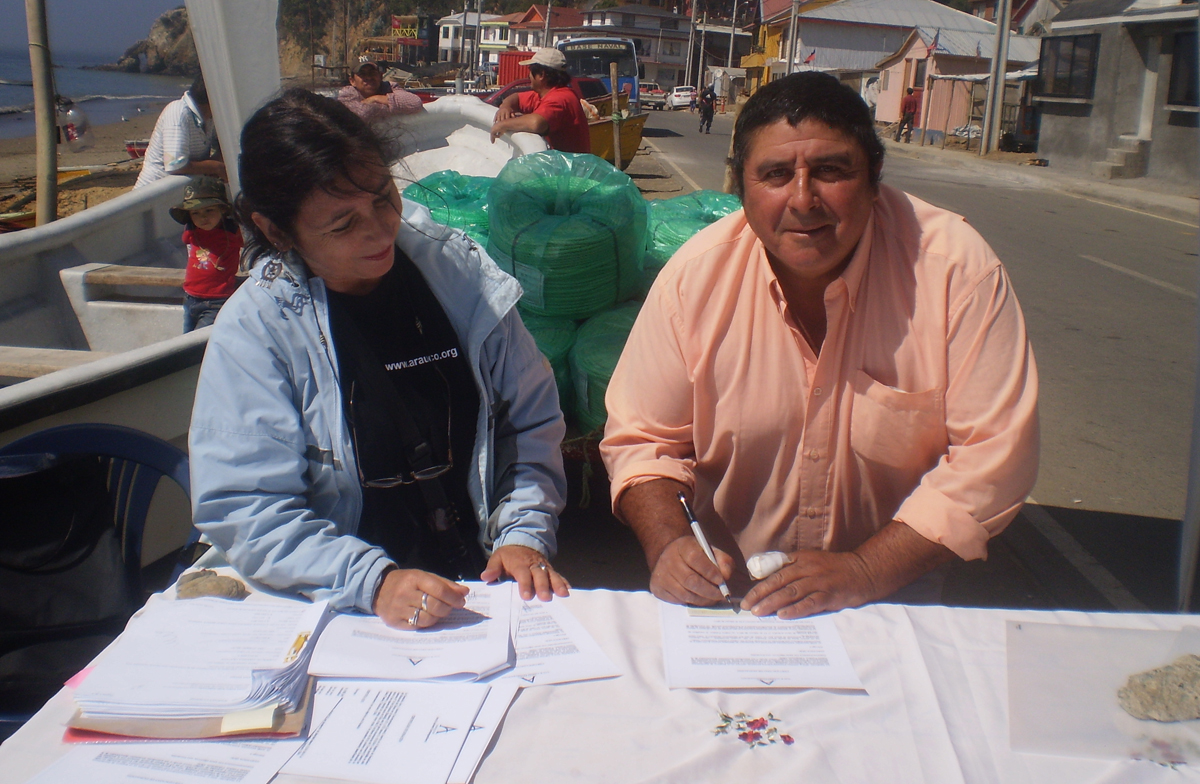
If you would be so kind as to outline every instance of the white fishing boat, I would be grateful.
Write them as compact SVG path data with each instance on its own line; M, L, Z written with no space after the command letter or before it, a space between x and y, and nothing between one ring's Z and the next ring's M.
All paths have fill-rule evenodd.
M42 227L0 236L0 384L0 444L40 428L75 421L102 421L131 426L182 444L190 415L192 393L208 331L183 336L180 286L186 259L178 225L168 216L168 208L180 200L185 178L170 178ZM491 142L489 131L495 109L470 96L448 96L428 104L426 113L400 119L403 156L393 170L401 185L449 168L467 175L495 176L512 157L547 148L542 138L531 134L518 134Z
M179 227L167 210L181 199L186 177L171 177L47 225L0 235L0 445L47 427L74 422L105 422L133 427L185 447L197 375L209 329L182 335L182 282L186 256ZM237 160L241 127L252 112L279 89L275 0L188 0L188 10L217 122L217 132L228 160ZM453 169L464 174L495 176L509 159L547 148L542 137L522 133L491 142L489 132L495 110L472 96L448 96L426 105L426 113L400 119L402 160L393 170L401 187L434 171ZM177 519L173 528L185 531L191 520L181 497L165 501L164 515ZM237 192L236 172L231 172L231 189ZM167 541L176 538L179 530L165 532Z

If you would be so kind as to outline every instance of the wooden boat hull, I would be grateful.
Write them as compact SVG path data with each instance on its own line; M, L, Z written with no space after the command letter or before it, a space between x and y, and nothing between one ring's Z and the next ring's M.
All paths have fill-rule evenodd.
M640 113L620 121L621 170L627 168L640 146L644 128L648 115ZM591 153L613 164L613 134L611 117L589 122Z

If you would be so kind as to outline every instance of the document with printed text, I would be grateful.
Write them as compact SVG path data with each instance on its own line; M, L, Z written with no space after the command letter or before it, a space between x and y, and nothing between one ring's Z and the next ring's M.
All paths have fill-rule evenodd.
M283 773L377 784L445 784L491 687L467 682L462 684L351 680L323 680L317 686L309 737L283 768Z
M465 608L454 611L436 626L419 630L392 629L375 616L347 614L336 616L320 635L309 666L309 674L324 677L372 678L391 680L414 680L473 681L512 666L514 655L510 634L513 583L490 584L467 583L470 589Z
M489 693L472 724L470 731L448 778L445 784L468 784L475 774L490 744L514 699L520 690L520 686L514 680L502 680L491 684Z
M522 686L534 686L613 677L621 674L587 631L562 601L541 602L537 600L523 601L514 594L514 617L515 631L513 635L516 657L513 668L497 674L492 681L514 679Z
M756 617L746 612L735 614L732 609L699 608L660 603L666 677L669 688L803 688L864 689L847 655L833 618L827 615L797 620L781 620L776 617Z
M300 746L299 739L257 742L213 741L94 744L77 746L33 780L29 784L61 784L65 782L86 782L90 784L218 784L227 782L242 784L267 784Z

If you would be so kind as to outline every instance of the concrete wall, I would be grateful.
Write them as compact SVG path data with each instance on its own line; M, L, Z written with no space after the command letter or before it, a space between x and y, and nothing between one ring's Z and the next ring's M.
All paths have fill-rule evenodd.
M1162 47L1158 63L1157 95L1147 171L1147 175L1182 184L1196 185L1200 178L1200 153L1197 148L1200 135L1200 113L1168 110L1166 103L1169 89L1174 40L1174 34L1179 29L1164 25L1164 29L1149 31L1161 35Z
M1170 80L1173 33L1180 28L1174 24L1156 25L1110 25L1094 28L1101 35L1094 98L1088 103L1038 102L1041 112L1039 155L1048 159L1053 167L1076 174L1090 175L1091 163L1106 160L1108 148L1118 148L1120 135L1140 133L1143 87L1148 64L1154 65L1153 53L1161 40L1162 51L1158 56L1147 175L1182 183L1195 183L1200 173L1197 150L1198 131L1195 112L1167 111L1165 103Z

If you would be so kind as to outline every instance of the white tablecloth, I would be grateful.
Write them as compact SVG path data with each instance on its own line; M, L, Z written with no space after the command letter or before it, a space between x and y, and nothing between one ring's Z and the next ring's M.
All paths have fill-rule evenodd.
M531 782L804 782L808 784L865 782L953 784L1037 784L1200 781L1200 771L1186 767L1173 769L1146 762L1110 762L1010 752L1004 625L1007 619L1123 628L1172 629L1198 624L1195 616L1010 611L880 605L838 613L836 622L867 693L765 690L713 691L670 690L665 687L657 601L644 592L576 591L565 601L625 675L615 679L526 689L518 696L475 780L479 784ZM0 747L0 781L20 784L34 776L69 748L60 742L63 724L72 711L71 695L64 689L34 719ZM778 716L780 730L795 737L795 745L751 748L731 735L714 735L720 712ZM280 775L279 784L301 781Z

